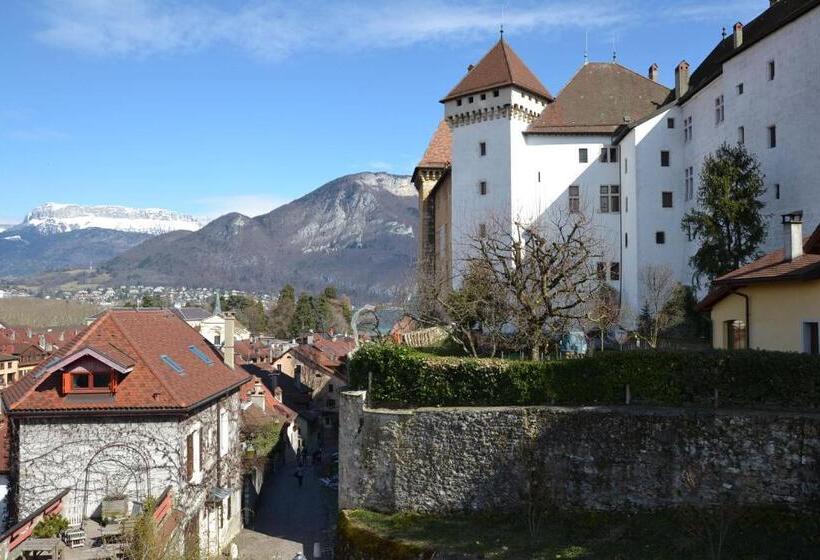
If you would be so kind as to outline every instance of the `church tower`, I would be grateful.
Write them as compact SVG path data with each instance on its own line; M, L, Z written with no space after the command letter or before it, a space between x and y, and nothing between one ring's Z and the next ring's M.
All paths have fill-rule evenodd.
M441 100L445 108L445 120L450 128L452 139L452 249L453 269L457 274L473 238L489 228L500 226L508 227L513 219L512 197L518 174L523 172L526 147L523 133L554 98L502 37L475 66L469 65L467 75Z

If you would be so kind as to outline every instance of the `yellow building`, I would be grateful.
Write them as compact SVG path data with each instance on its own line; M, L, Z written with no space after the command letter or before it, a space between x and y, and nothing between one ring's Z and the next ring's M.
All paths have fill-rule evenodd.
M700 308L711 312L713 327L713 347L720 349L735 349L750 348L768 350L800 352L820 354L820 226L807 240L802 237L802 211L783 215L784 247L715 280L713 289L700 304Z
M451 267L451 175L450 171L451 153L451 132L448 124L443 119L433 135L422 159L414 171L412 180L419 193L419 208L420 218L418 264L420 273L441 280L450 280L452 274Z
M0 388L6 387L18 379L19 371L19 359L15 356L0 354Z

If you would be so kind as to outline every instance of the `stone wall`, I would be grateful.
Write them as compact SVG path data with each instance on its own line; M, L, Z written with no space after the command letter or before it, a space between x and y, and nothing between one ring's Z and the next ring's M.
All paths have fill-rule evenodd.
M360 508L383 512L412 511L435 513L463 511L512 511L526 499L548 500L559 506L607 510L673 507L685 503L702 506L733 499L741 503L778 503L804 508L820 502L820 414L626 407L530 407L375 410L366 408L364 391L343 393L341 402L339 502L342 509Z

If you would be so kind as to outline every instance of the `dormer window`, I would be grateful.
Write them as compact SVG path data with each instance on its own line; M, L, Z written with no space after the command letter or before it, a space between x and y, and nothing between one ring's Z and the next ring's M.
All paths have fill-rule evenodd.
M116 392L117 379L115 374L109 371L101 372L93 372L82 369L68 371L63 373L63 392L67 394L72 393L112 393Z

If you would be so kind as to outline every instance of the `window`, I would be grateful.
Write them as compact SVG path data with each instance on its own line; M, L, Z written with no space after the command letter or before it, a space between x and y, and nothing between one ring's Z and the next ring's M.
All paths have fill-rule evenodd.
M495 97L499 97L500 93L501 92L497 89L496 88L493 92L493 96Z
M219 447L220 457L225 456L230 450L230 425L229 412L225 410L220 411L219 424Z
M610 280L615 281L620 281L620 266L619 262L611 262L610 265Z
M604 163L608 162L608 159L609 151L607 147L601 147L601 152L599 157L599 161Z
M539 172L541 171L537 172L537 182L541 183L541 172Z
M742 95L744 92L744 85L743 83L739 83L738 85L737 83L736 90L738 95Z
M663 231L660 231L656 232L655 237L656 244L665 244L665 232Z
M588 149L586 148L579 148L579 162L582 163L587 163L588 161Z
M456 100L457 106L461 106L462 104L462 99L458 99Z
M777 143L776 132L776 126L768 126L768 142L769 148L775 148Z
M332 383L330 384L328 384L328 393L333 393L334 391L334 387Z
M569 186L569 211L572 213L578 213L580 210L580 205L579 186Z
M230 520L232 516L232 496L228 495L226 502L227 500L226 509L227 519Z
M775 199L780 199L781 194L780 185L781 184L775 184Z
M670 165L670 152L668 151L661 151L660 153L661 165L663 167L669 167Z
M628 233L624 233L624 247L627 248L628 248Z
M480 142L479 145L480 156L486 156L487 152L487 149L486 142Z
M685 169L685 200L689 201L693 199L694 195L694 171L692 166Z
M328 398L326 401L326 404L327 408L335 408L336 404L336 401L333 399Z
M738 143L740 144L744 144L745 142L745 130L743 126L739 126L741 127L738 127Z
M692 140L693 135L692 116L684 118L684 142L688 142Z
M472 104L474 101L474 100L473 96L469 96L468 99L468 103Z
M482 93L480 96L481 101L482 100L486 100L486 94Z
M197 428L187 435L186 442L186 472L188 481L192 483L201 469L201 429Z
M214 335L214 345L216 346L220 346L221 342L221 337L218 333Z
M725 117L724 108L724 98L722 94L715 99L715 124L718 125L724 122L724 115Z
M177 363L173 359L166 355L161 355L160 357L163 362L167 365L174 371L177 373L184 373L184 368Z
M596 265L596 273L599 280L606 280L606 263L604 262L597 262Z
M625 197L624 202L625 200L625 212L628 213L629 209L629 201L628 197Z
M618 160L618 148L616 147L610 147L609 150L609 161L612 163L616 163Z
M669 191L665 191L661 193L662 197L662 208L673 208L673 193Z
M482 196L487 194L487 182L482 180L479 184L479 192Z
M775 61L771 59L768 63L768 80L772 82L775 78Z
M620 192L619 185L600 185L600 213L620 213Z
M803 322L803 351L808 354L817 355L820 353L820 324L817 322Z
M625 158L624 161L624 174L627 174L628 172L628 158Z
M213 359L206 354L200 349L195 346L191 345L189 349L193 354L203 362L208 365L212 365L214 363Z
M482 238L486 238L487 236L487 231L486 224L482 223L480 224L479 225L479 237Z
M104 393L114 390L114 381L110 372L92 372L81 370L64 374L64 392L89 392Z
M730 320L725 322L726 343L726 349L731 350L746 349L746 334L747 330L745 321L735 320Z
M670 129L674 129L675 127L675 119L673 118L668 118L667 121L667 128Z

